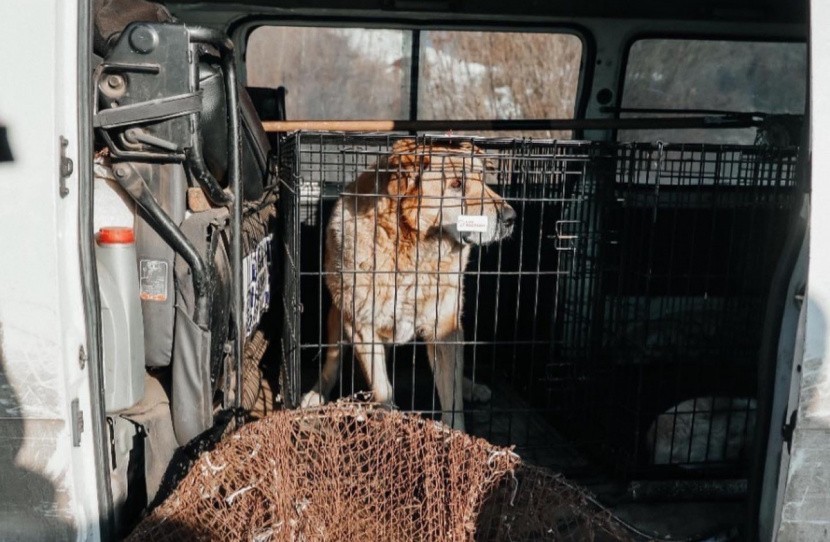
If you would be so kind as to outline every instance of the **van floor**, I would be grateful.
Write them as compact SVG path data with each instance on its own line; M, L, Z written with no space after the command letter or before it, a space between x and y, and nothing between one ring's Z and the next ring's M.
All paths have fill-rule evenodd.
M634 526L650 537L666 540L737 540L736 525L740 525L745 514L745 503L741 502L701 501L703 502L677 502L673 503L645 502L621 504L611 507L612 513L626 524Z
M514 443L518 443L515 448L516 453L529 463L555 471L572 471L586 468L590 465L578 452L568 440L564 437L539 413L538 409L534 409L516 392L508 386L494 386L492 398L487 404L467 405L466 416L467 432L486 439L493 444L500 446L510 446Z

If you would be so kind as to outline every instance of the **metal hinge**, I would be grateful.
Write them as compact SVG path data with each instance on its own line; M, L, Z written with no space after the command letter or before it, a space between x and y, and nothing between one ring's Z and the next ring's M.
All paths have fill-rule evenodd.
M60 186L59 193L61 197L67 197L69 190L66 184L66 180L72 173L74 169L73 161L65 154L69 143L65 137L60 136L60 143L61 149L59 171Z
M114 422L113 418L107 416L106 419L109 431L109 438L111 458L111 469L114 470L117 468L117 459L115 439L115 431Z
M81 435L84 430L84 425L83 412L80 408L78 399L74 399L71 403L71 421L72 441L74 447L80 447L81 441Z
M78 359L80 368L82 371L85 367L87 360L87 355L85 351L85 349L83 345L82 344L79 348Z

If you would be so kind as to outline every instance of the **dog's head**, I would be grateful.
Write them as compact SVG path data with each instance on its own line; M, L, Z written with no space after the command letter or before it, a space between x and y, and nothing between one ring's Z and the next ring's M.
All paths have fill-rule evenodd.
M493 168L480 149L467 142L456 145L422 145L411 139L402 139L395 142L387 162L389 177L387 189L390 196L399 198L401 218L410 228L425 233L441 229L461 243L488 244L508 237L512 232L516 214L513 208L498 194L487 185L486 180L492 173Z

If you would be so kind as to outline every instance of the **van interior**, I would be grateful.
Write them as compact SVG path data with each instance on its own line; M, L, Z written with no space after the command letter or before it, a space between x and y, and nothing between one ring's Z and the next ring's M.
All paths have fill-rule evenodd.
M514 234L496 245L474 249L464 277L465 376L488 387L492 396L464 404L465 429L585 488L638 538L671 540L767 540L774 531L781 507L780 460L793 431L786 409L797 374L792 355L799 309L793 287L804 282L806 219L810 190L807 1L735 0L498 2L490 0L363 0L356 2L277 0L167 2L98 0L93 5L94 226L99 282L114 532L121 537L174 490L192 460L236 427L283 408L297 408L321 370L330 297L324 285L325 226L344 187L403 138L430 144L467 140L492 162L490 186L518 212ZM417 341L392 347L387 359L398 409L440 418L425 346ZM368 389L352 352L346 352L332 400ZM122 227L133 228L135 252L120 252Z

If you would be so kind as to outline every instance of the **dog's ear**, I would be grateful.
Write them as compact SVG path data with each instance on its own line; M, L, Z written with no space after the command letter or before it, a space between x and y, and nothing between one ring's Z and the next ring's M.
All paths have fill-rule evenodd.
M478 147L474 146L472 142L467 140L460 140L462 141L455 142L453 146L460 150L465 151L477 153L481 153L481 151Z
M489 154L469 140L462 140L453 144L454 148L467 154L473 155L477 158L481 160L481 161L486 172L493 172L497 170L496 160Z
M428 147L424 145L418 145L415 139L408 138L398 140L393 144L388 162L390 169L395 168L414 170L421 170L429 165L431 158Z
M429 166L431 159L427 147L417 144L416 140L409 138L405 138L396 141L392 146L391 153L387 160L387 168L389 175L388 193L395 195L404 193L414 186L420 173Z

